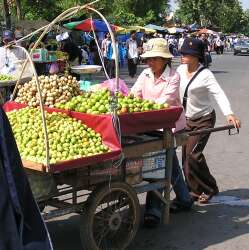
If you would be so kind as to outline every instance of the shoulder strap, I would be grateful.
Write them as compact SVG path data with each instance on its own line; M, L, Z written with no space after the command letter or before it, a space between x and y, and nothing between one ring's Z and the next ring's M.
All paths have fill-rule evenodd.
M190 80L187 85L184 93L183 100L183 105L185 112L186 110L187 100L188 94L188 90L190 85L202 70L203 70L207 67L201 67Z

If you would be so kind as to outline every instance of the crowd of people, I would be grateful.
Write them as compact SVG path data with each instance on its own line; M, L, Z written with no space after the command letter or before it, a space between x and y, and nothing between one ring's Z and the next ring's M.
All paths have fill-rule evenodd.
M207 68L212 62L211 52L214 52L219 55L224 53L224 51L231 51L240 38L238 37L228 37L220 35L212 35L204 33L202 34L196 34L186 33L175 35L165 35L157 33L153 34L145 34L137 36L137 33L134 31L130 31L130 36L125 42L120 40L118 35L115 37L117 45L118 57L120 67L128 66L129 77L134 78L137 70L137 66L142 60L141 54L146 51L148 41L153 38L164 38L169 48L170 53L174 56L180 56L181 47L185 39L189 37L194 37L201 40L204 44L205 50L205 58L204 64ZM83 54L83 62L89 64L97 64L101 65L100 55L102 55L106 69L110 78L114 78L114 58L113 49L111 43L111 37L109 33L106 33L104 40L98 40L98 44L101 51L98 51L95 40L93 38L88 46L86 43L81 49Z

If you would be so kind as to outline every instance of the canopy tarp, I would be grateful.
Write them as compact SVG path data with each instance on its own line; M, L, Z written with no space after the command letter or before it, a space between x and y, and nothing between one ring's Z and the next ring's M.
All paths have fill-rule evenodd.
M172 27L171 28L167 28L169 34L171 34L182 33L186 31L186 30L182 28Z
M190 24L188 27L191 31L195 31L198 30L199 26L197 23L192 23L194 24Z
M147 34L154 33L157 31L154 29L152 29L141 26L135 25L137 26L129 26L124 29L126 30L122 30L118 33L128 33L134 30L134 31L139 32L145 33Z
M167 32L167 29L164 27L152 24L149 24L144 27L146 28L153 29L159 32Z

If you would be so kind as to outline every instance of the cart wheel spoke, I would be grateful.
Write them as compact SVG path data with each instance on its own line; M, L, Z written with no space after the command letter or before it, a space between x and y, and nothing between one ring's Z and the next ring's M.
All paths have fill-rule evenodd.
M136 193L133 190L128 184L113 182L110 187L107 183L107 185L99 187L99 189L91 194L88 203L85 216L83 213L84 221L84 226L81 231L81 238L86 250L122 250L126 248L134 237L138 229L140 216L139 203Z
M101 245L102 240L103 240L110 231L110 229L109 228L105 228L99 233L99 237L97 238L96 236L96 240L98 243L97 244L99 248Z

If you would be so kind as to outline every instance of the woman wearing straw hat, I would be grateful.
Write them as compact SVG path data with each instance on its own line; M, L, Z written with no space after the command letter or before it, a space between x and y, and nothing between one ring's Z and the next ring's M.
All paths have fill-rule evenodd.
M214 127L216 118L210 97L214 97L221 110L226 117L228 123L233 125L238 128L240 127L240 120L236 118L231 109L231 106L225 94L218 83L212 72L207 68L203 67L204 55L204 49L202 41L194 38L186 38L181 48L182 60L182 65L179 66L177 70L180 75L180 94L183 100L183 105L185 109L187 121L187 131L192 131L200 129L210 128ZM219 190L215 179L210 173L203 151L209 139L210 133L189 136L187 143L183 148L183 163L186 180L192 196L201 203L207 203L214 195L218 194Z
M179 74L174 71L171 67L172 54L169 52L166 40L162 38L155 38L148 40L147 49L145 53L140 56L145 60L149 67L141 73L131 91L135 96L154 101L161 104L166 102L170 105L181 105L179 94L179 83L180 81ZM171 203L171 212L177 212L191 210L192 202L179 165L178 158L174 149L172 179L171 181L177 198ZM146 200L145 225L154 226L160 222L161 214L161 202L157 196L152 192L148 192ZM175 132L184 129L186 123L184 114L182 114L176 125Z

